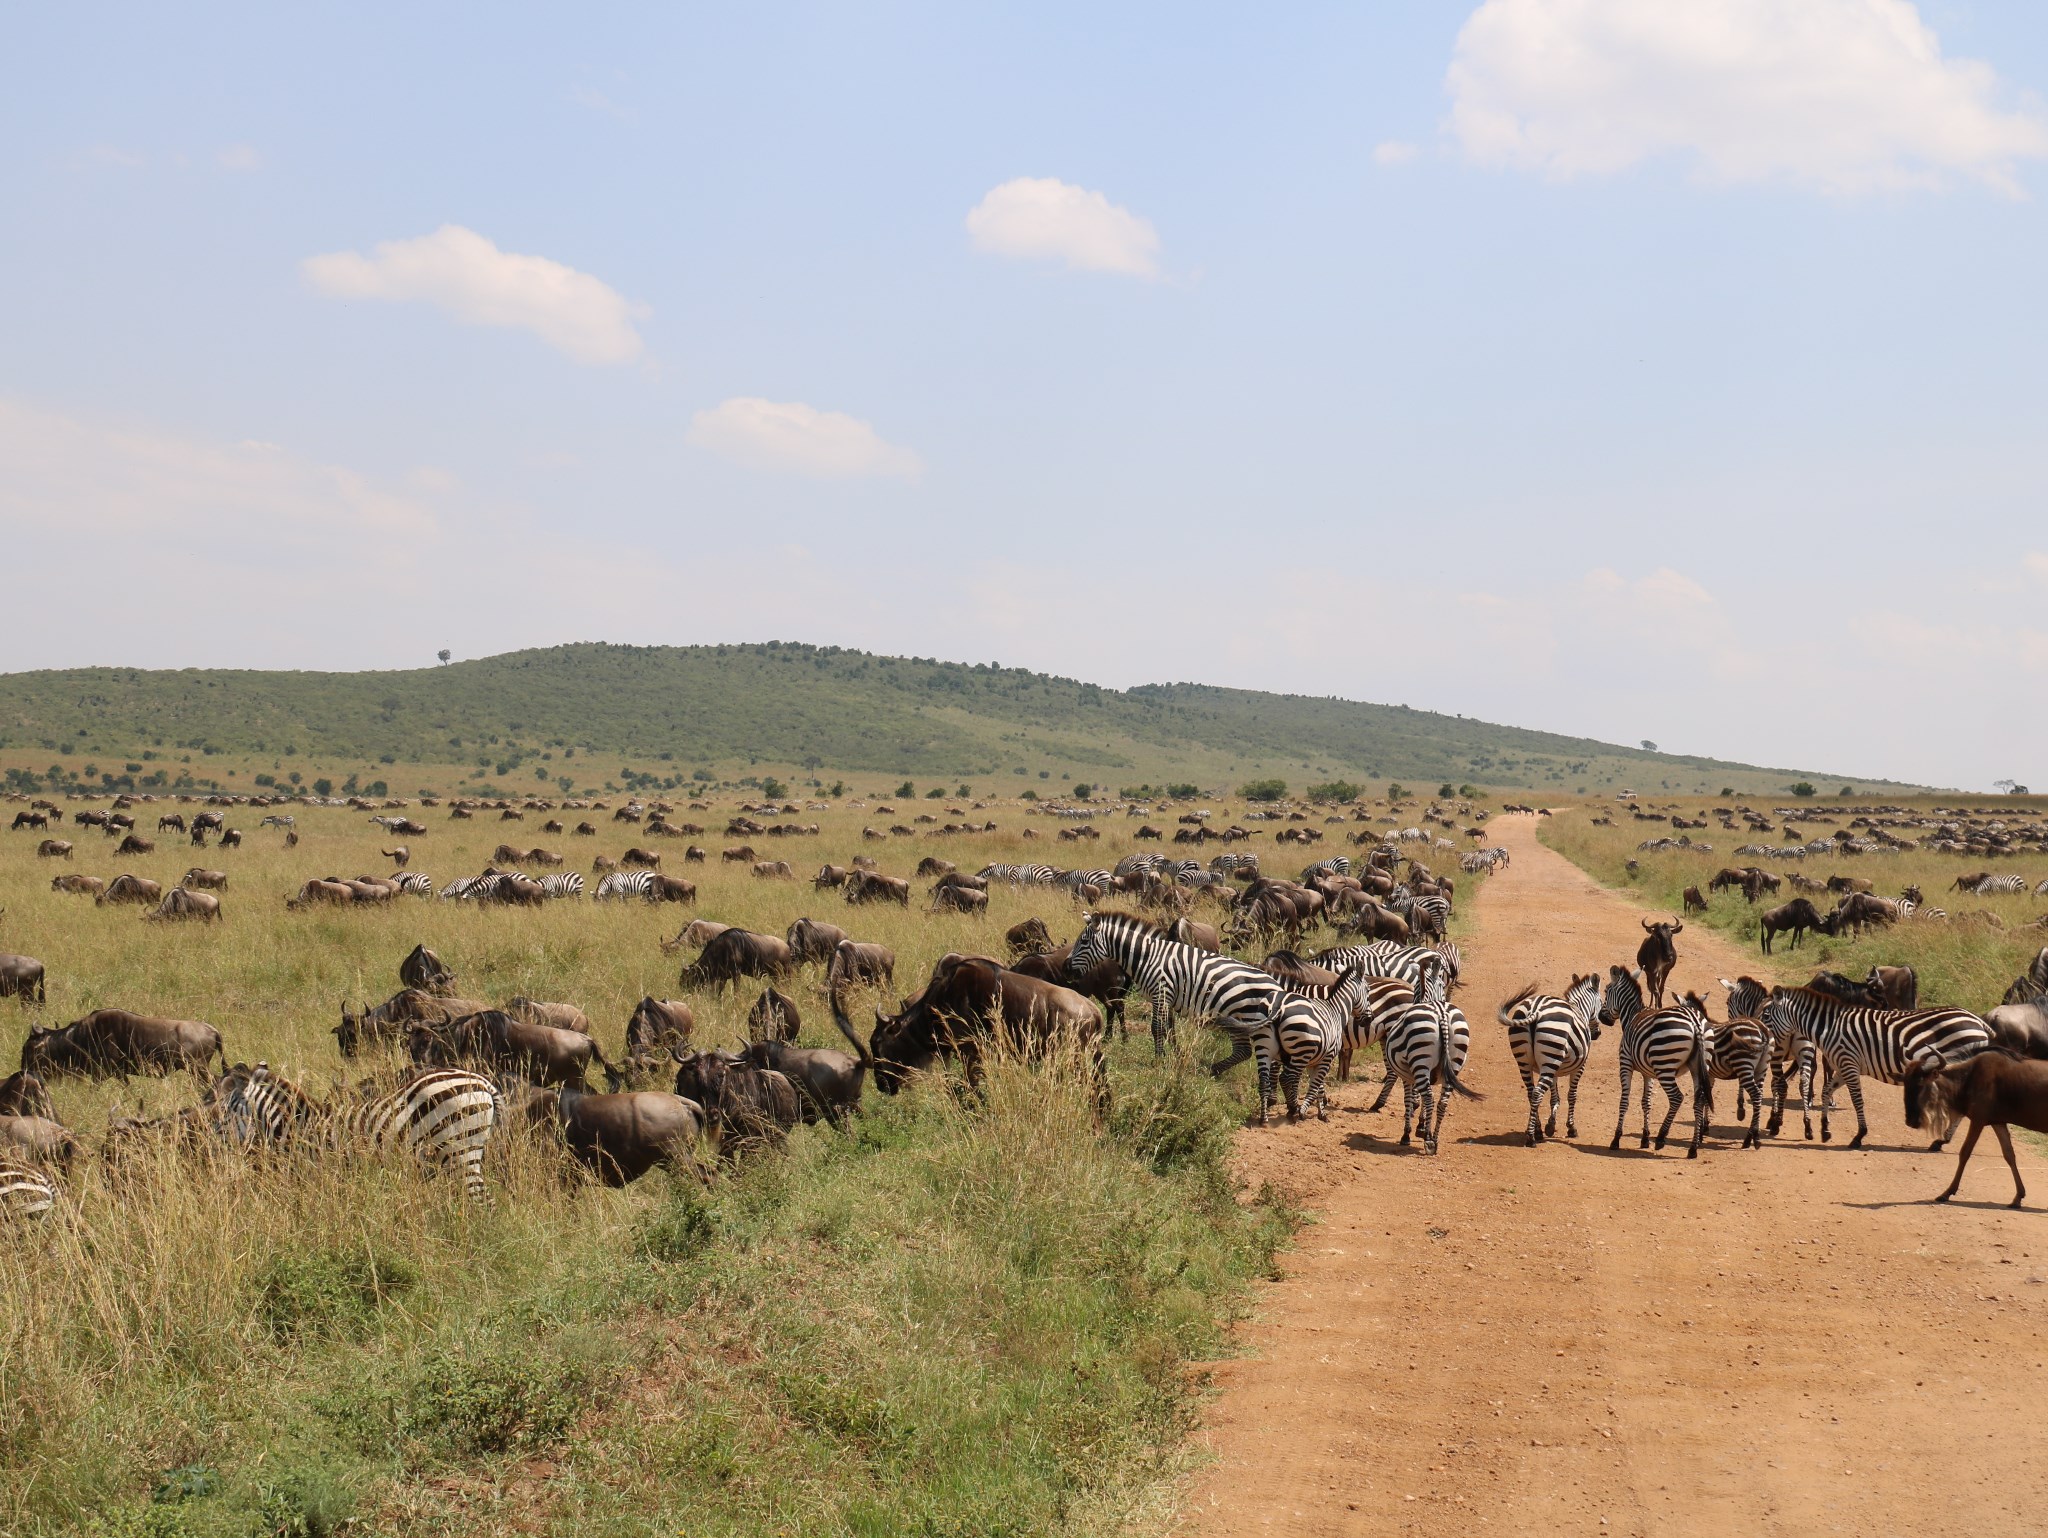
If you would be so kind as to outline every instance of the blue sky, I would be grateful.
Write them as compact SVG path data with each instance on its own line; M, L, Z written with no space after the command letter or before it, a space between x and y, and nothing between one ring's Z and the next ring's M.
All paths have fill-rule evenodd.
M687 642L779 637L1044 668L1115 685L1180 678L1390 701L1676 749L1982 787L2003 776L2048 785L2036 707L2048 675L2043 202L2048 184L2048 13L2037 6L1858 0L1477 0L1440 5L609 8L15 9L0 58L0 531L25 566L0 668L96 663L383 667L573 639Z

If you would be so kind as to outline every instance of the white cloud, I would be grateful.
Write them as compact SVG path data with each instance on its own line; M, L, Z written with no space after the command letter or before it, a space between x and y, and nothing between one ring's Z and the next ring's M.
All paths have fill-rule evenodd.
M1408 163L1416 158L1419 152L1418 147L1413 143L1395 140L1386 140L1376 145L1373 151L1373 158L1376 164L1383 166L1391 166Z
M319 292L340 298L430 302L469 324L526 329L582 363L621 364L640 356L643 343L632 322L649 314L646 307L631 303L599 279L544 257L501 251L491 240L471 230L450 224L425 237L380 243L370 256L345 251L311 257L300 264L305 280Z
M222 148L217 155L217 161L223 168L237 172L252 172L262 168L265 159L254 146L244 143L238 143Z
M915 478L923 467L916 453L884 441L870 424L843 413L821 410L800 402L775 402L753 397L737 397L694 415L686 438L693 445L756 469L786 470L820 478L891 476Z
M2022 558L2023 569L2036 580L2048 585L2048 553L2037 551L2027 551Z
M1063 261L1068 267L1151 278L1158 276L1159 237L1149 221L1112 202L1103 194L1049 178L1016 178L993 188L967 216L965 225L977 250L1024 259Z
M1486 0L1462 27L1448 73L1453 132L1470 159L1560 176L1616 173L1663 154L1691 154L1710 178L1727 181L1781 179L1839 193L1931 186L1960 175L2015 193L2018 163L2048 156L2048 122L2034 104L2003 108L1996 74L1981 62L1943 58L1939 40L1907 0Z

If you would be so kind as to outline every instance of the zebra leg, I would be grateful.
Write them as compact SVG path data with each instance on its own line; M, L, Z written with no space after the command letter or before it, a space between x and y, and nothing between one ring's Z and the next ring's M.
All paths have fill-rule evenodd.
M1773 1112L1765 1130L1765 1136L1774 1137L1779 1135L1782 1126L1787 1088L1787 1075L1781 1062L1774 1057L1770 1066L1773 1101Z
M1434 1074L1433 1070L1418 1076L1417 1090L1418 1112L1417 1132L1423 1143L1426 1152L1433 1155L1436 1151L1437 1141L1434 1129L1433 1102Z
M1867 1124L1859 1069L1845 1060L1841 1067L1841 1076L1848 1089L1857 1119L1857 1132L1847 1146L1852 1150L1861 1147L1867 1134ZM1823 1105L1823 1126L1825 1137L1826 1119L1825 1099Z
M1232 1050L1227 1056L1206 1065L1213 1077L1219 1077L1229 1069L1255 1056L1253 1049L1246 1039L1234 1036Z
M1334 1062L1334 1054L1323 1054L1316 1059L1311 1071L1305 1099L1313 1108L1318 1119L1326 1122L1329 1118L1329 1103L1326 1086L1328 1077Z
M1525 1070L1525 1088L1529 1103L1529 1119L1527 1131L1528 1146L1535 1146L1543 1140L1544 1133L1540 1125L1540 1107L1544 1083L1543 1078L1530 1076Z
M1153 992L1152 1001L1151 1030L1156 1057L1164 1057L1171 1024L1171 1006L1169 990L1163 986ZM1242 1055L1233 1055L1231 1062L1242 1061ZM1212 1066L1212 1073L1220 1073L1220 1069Z
M1415 1102L1416 1084L1412 1077L1404 1076L1402 1080L1403 1102L1403 1130L1400 1140L1401 1146L1409 1146L1412 1141L1413 1124L1415 1116Z
M1280 1085L1286 1104L1288 1122L1301 1121L1300 1091L1302 1076L1302 1064L1290 1057L1280 1070Z
M1382 1111L1390 1097L1397 1075L1396 1068L1389 1062L1386 1066L1386 1074L1379 1091L1378 1095L1369 1109L1372 1114Z
M1428 1152L1432 1155L1436 1154L1447 1123L1448 1112L1453 1092L1450 1077L1447 1070L1446 1078L1438 1097L1435 1117L1428 1141Z
M1650 1137L1649 1126L1651 1110L1651 1094L1653 1075L1645 1070L1642 1075L1642 1097L1641 1101L1642 1127L1639 1148L1647 1149L1650 1145ZM1663 1144L1660 1137L1659 1148Z
M1813 1093L1813 1083L1816 1071L1815 1050L1808 1042L1800 1051L1799 1066L1802 1113L1805 1139L1810 1141L1814 1137L1811 1114ZM1822 1116L1825 1121L1825 1109Z
M1628 1111L1630 1093L1633 1075L1625 1061L1622 1066L1620 1080L1620 1101L1615 1132L1610 1145L1610 1151L1620 1149Z
M1583 1058L1579 1065L1572 1071L1569 1082L1569 1091L1567 1103L1567 1115L1566 1136L1575 1139L1578 1135L1576 1124L1576 1099L1585 1063Z
M1555 1138L1560 1100L1560 1090L1554 1069L1546 1075L1549 1091L1550 1106L1545 1128L1545 1136Z
M1764 1074L1764 1064L1761 1054L1751 1067L1747 1080L1750 1088L1749 1126L1743 1147L1754 1149L1761 1148L1761 1136L1759 1126Z
M1656 1149L1661 1150L1665 1147L1669 1132L1683 1099L1683 1095L1673 1074L1659 1075L1658 1082L1666 1097L1667 1108L1655 1141ZM1650 1095L1646 1085L1644 1096L1645 1128L1647 1133L1648 1112Z

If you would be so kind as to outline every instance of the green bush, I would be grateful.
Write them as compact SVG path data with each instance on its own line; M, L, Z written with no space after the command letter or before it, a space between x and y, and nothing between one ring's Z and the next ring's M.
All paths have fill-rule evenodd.
M1365 786L1341 779L1308 786L1305 794L1312 803L1325 804L1346 803L1355 800L1364 793Z
M1279 802L1287 795L1287 785L1285 781L1278 779L1261 779L1248 782L1239 787L1239 795L1248 802L1263 803Z
M1790 792L1793 796L1801 798L1811 798L1817 794L1816 787L1809 781L1800 781L1790 786Z
M256 1295L256 1315L279 1340L301 1335L354 1334L368 1327L382 1305L416 1285L419 1276L410 1262L365 1250L281 1252L257 1268L252 1280Z

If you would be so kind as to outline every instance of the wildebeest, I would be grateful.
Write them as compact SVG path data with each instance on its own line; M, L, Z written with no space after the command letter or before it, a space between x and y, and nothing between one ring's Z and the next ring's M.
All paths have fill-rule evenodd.
M48 815L40 811L23 810L17 812L11 825L11 831L18 831L25 828L37 830L46 830L50 826Z
M626 850L620 857L620 865L627 868L659 869L662 856L657 852L641 847L634 847Z
M1012 960L1031 954L1042 954L1056 948L1042 919L1034 916L1015 925L1006 931L1005 940Z
M764 860L753 862L750 868L752 876L757 879L795 879L795 872L790 863L784 860Z
M951 953L940 959L924 989L902 1003L896 1016L884 1016L878 1008L870 1049L875 1086L893 1094L912 1073L932 1068L941 1058L958 1058L971 1085L980 1079L983 1055L1000 1031L1003 1039L1018 1050L1033 1054L1065 1035L1091 1058L1099 1085L1102 1081L1102 1016L1092 1003L1073 990L1004 968L992 958Z
M507 1001L503 1008L505 1013L525 1022L550 1026L559 1029L591 1034L590 1022L582 1008L570 1003L542 1001L519 995Z
M696 900L698 888L696 883L683 878L654 873L650 877L645 891L646 901L654 902L692 903Z
M941 886L935 890L930 911L934 913L947 912L974 914L985 912L989 901L987 893L960 886Z
M751 845L727 846L721 852L721 861L730 864L749 864L756 858L756 852Z
M45 839L40 841L37 847L37 857L42 858L53 858L72 859L74 852L74 846L70 841L59 839Z
M846 866L827 864L822 866L817 875L812 878L814 888L834 887L843 885L848 874Z
M871 872L855 870L850 872L843 890L844 899L851 904L861 904L873 901L894 902L907 908L910 896L910 885L907 879L886 876Z
M316 878L304 883L295 897L287 899L286 908L295 911L318 905L348 906L357 900L356 891L345 882Z
M434 994L409 985L376 1007L365 1006L360 1013L352 1013L343 1000L340 1024L333 1028L342 1057L352 1059L363 1041L379 1042L401 1039L414 1024L443 1024L488 1008L483 1002Z
M1904 1081L1906 1122L1910 1128L1930 1130L1938 1146L1961 1120L1969 1120L1970 1128L1959 1150L1956 1172L1948 1187L1933 1200L1944 1203L1955 1194L1978 1139L1987 1125L1994 1131L2014 1178L2015 1194L2009 1206L2021 1207L2025 1194L2008 1126L2017 1125L2034 1132L2048 1132L2048 1064L2014 1056L1995 1047L1954 1066L1939 1065L1929 1057L1908 1068Z
M19 1070L0 1079L0 1115L27 1116L56 1120L56 1113L47 1088L36 1075L24 1070Z
M150 854L155 852L155 845L153 841L141 837L131 832L123 837L115 851L117 856Z
M749 1042L769 1040L794 1041L802 1031L801 1017L795 1002L786 995L771 987L764 990L746 1015Z
M779 936L761 934L737 928L728 928L709 939L696 961L681 971L681 984L686 987L711 986L721 991L744 977L785 979L796 965L787 942Z
M68 1167L76 1150L76 1143L70 1131L53 1118L36 1115L0 1115L0 1176L5 1176L10 1165L22 1164L47 1166L61 1170Z
M152 905L161 900L162 890L160 883L125 873L118 876L95 896L96 905L122 902Z
M676 1054L678 1065L675 1092L700 1104L718 1135L721 1155L731 1155L762 1142L777 1142L802 1119L802 1099L793 1084L778 1071L756 1067L742 1060L711 1052Z
M1103 1010L1107 1026L1127 1034L1125 999L1131 985L1121 965L1113 958L1105 958L1077 976L1071 966L1072 944L1067 944L1046 952L1018 958L1011 969L1023 975L1060 985L1096 1002Z
M895 955L892 949L878 944L845 939L835 946L827 971L826 986L828 990L848 983L880 985L892 984Z
M656 999L645 995L635 1007L626 1025L625 1042L629 1068L644 1067L658 1055L687 1045L694 1031L694 1015L689 1005L682 1001Z
M441 1025L415 1024L408 1028L408 1054L416 1065L424 1067L478 1066L517 1073L541 1085L584 1085L592 1062L615 1074L595 1040L585 1033L524 1021L498 1010L484 1010Z
M1682 910L1687 913L1704 913L1708 911L1709 903L1697 886L1687 886L1682 893Z
M1796 949L1806 930L1826 931L1827 922L1808 898L1801 896L1763 913L1759 920L1761 949L1764 954L1771 954L1776 936L1783 932L1791 932L1791 948Z
M707 944L715 936L733 927L717 921L699 918L686 925L675 937L659 942L663 954L672 954L680 950Z
M869 1064L862 1057L830 1049L796 1047L785 1041L753 1041L741 1056L749 1066L781 1073L798 1091L802 1099L801 1115L806 1124L822 1119L837 1125L848 1112L858 1110Z
M220 900L210 892L194 890L181 886L170 889L155 908L144 913L141 917L146 921L158 921L194 919L211 922L223 917Z
M1907 966L1885 966L1873 965L1866 980L1866 985L1885 1008L1909 1010L1917 1007L1917 974L1914 968Z
M2048 1060L2048 1003L2036 1001L2002 1004L1985 1012L1983 1016L1995 1046L2024 1057Z
M216 869L194 867L189 869L181 879L179 885L183 887L210 890L226 890L229 880L227 873Z
M67 874L52 879L51 890L75 894L99 896L104 893L106 883L101 878L80 874Z
M572 1083L539 1091L528 1101L526 1112L530 1125L553 1127L574 1158L606 1185L620 1186L634 1181L658 1165L673 1167L694 1166L693 1149L704 1127L703 1107L679 1095L656 1091L597 1094Z
M926 856L919 861L914 873L918 878L941 877L954 872L957 868L955 862L936 856Z
M201 1078L209 1062L218 1057L224 1069L226 1061L220 1032L205 1022L150 1016L117 1009L98 1009L63 1027L33 1028L21 1051L20 1067L45 1079L62 1074L99 1079L145 1073L160 1077L182 1068Z
M380 850L383 856L393 861L396 868L403 868L409 865L410 854L409 847L402 844L394 849L386 849Z
M24 1004L46 1002L45 981L45 967L41 961L25 955L0 953L0 997L15 996Z
M2048 947L2042 947L2027 970L2010 985L2003 996L2002 1002L2008 1004L2024 1003L2048 993Z
M398 975L403 987L443 996L452 993L455 982L455 974L435 953L423 944L417 944L400 964Z
M1886 926L1898 920L1899 912L1896 902L1864 892L1852 892L1842 898L1833 912L1828 915L1831 934L1859 934L1866 928Z
M180 814L173 813L159 816L157 832L174 831L183 834L187 831L185 820Z
M1168 926L1166 932L1170 939L1213 953L1221 953L1221 934L1216 926L1183 917ZM1402 938L1407 938L1404 924Z
M842 928L801 916L790 925L785 937L797 964L828 963L836 947L849 937Z
M1656 1008L1662 1009L1665 984L1676 962L1674 939L1683 929L1682 922L1666 923L1641 920L1646 937L1639 947L1636 960L1644 975L1646 985Z

